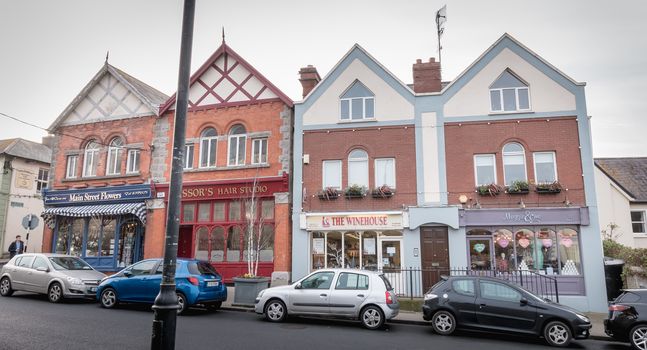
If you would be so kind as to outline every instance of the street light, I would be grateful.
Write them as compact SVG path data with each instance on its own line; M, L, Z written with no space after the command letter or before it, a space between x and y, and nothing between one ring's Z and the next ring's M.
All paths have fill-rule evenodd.
M177 256L177 246L180 217L180 205L181 199L183 167L185 156L186 117L188 104L188 96L192 42L195 7L195 0L184 0L184 6L177 95L176 100L172 159L167 218L162 280L160 287L160 292L156 298L153 307L155 315L151 343L151 349L173 350L175 345L176 322L178 303L175 288L175 272Z

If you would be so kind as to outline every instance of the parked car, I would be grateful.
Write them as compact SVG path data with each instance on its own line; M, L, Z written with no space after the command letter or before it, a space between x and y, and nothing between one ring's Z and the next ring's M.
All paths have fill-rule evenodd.
M609 305L609 318L604 320L605 333L614 339L625 342L630 342L634 349L647 350L647 289L626 289Z
M442 335L449 335L459 328L466 328L540 336L543 336L549 345L561 347L568 346L572 339L586 339L589 335L589 331L592 326L589 319L581 313L569 307L543 299L516 285L500 279L471 276L444 277L424 295L423 318L430 321L435 332Z
M127 267L118 273L103 279L96 292L96 296L102 307L110 309L115 307L122 302L144 303L153 304L160 290L160 284L162 279L163 259L148 259L136 263ZM205 261L195 260L177 259L175 281L179 307L177 314L181 314L191 306L202 305L213 310L217 310L227 298L227 290L220 275L212 265Z
M290 285L268 288L260 292L255 301L255 312L264 315L265 319L272 322L283 322L288 315L313 316L328 316L355 319L359 319L364 327L371 329L381 328L387 320L394 318L399 313L399 304L395 293L388 279L381 273L373 271L350 269L327 269L316 271Z
M14 291L23 291L46 294L50 302L57 303L66 298L94 298L100 280L106 275L97 271L79 257L59 254L33 254L29 253L15 256L6 264L2 268L0 275L0 296L11 296Z

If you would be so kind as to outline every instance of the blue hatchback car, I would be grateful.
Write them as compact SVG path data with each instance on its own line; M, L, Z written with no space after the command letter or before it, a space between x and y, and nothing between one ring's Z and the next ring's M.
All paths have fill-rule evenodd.
M163 259L148 259L136 263L111 276L104 278L98 286L96 296L103 308L113 308L122 302L146 303L153 304L155 299L159 292L162 278ZM212 265L205 261L178 259L176 269L176 290L179 305L178 314L182 313L192 305L203 305L212 310L217 310L227 298L227 289L222 280L221 276Z

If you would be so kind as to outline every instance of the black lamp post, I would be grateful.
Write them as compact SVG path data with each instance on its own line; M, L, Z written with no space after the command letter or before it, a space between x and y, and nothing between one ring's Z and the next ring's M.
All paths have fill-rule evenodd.
M177 95L176 99L175 118L171 172L169 193L162 281L160 285L160 292L156 298L153 308L155 315L151 343L151 349L173 350L175 346L176 316L176 311L179 307L175 290L175 274L177 255L177 247L180 216L180 208L182 187L183 167L185 156L186 117L188 105L188 96L192 42L195 7L195 0L184 0L184 6Z

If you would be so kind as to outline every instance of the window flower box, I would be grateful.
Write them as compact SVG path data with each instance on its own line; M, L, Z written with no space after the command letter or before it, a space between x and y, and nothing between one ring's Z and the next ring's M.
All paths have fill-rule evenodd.
M506 188L506 190L508 194L528 194L529 192L529 186L528 182L524 181L513 181L511 185Z
M375 198L388 198L392 197L395 193L395 189L390 188L388 185L381 185L383 186L376 187L372 192L372 197Z
M332 187L327 187L317 193L318 198L322 200L332 200L337 199L340 195L339 191L336 188Z
M344 190L344 194L346 198L350 199L355 198L361 198L365 196L367 192L367 191L366 187L358 185L353 185L348 187Z
M562 186L559 182L555 181L556 182L548 183L540 183L536 184L535 189L535 191L539 194L556 194L561 192L562 188Z
M495 196L502 192L502 187L494 183L490 183L492 184L481 185L476 188L476 191L479 195L484 196L488 195L491 196Z

